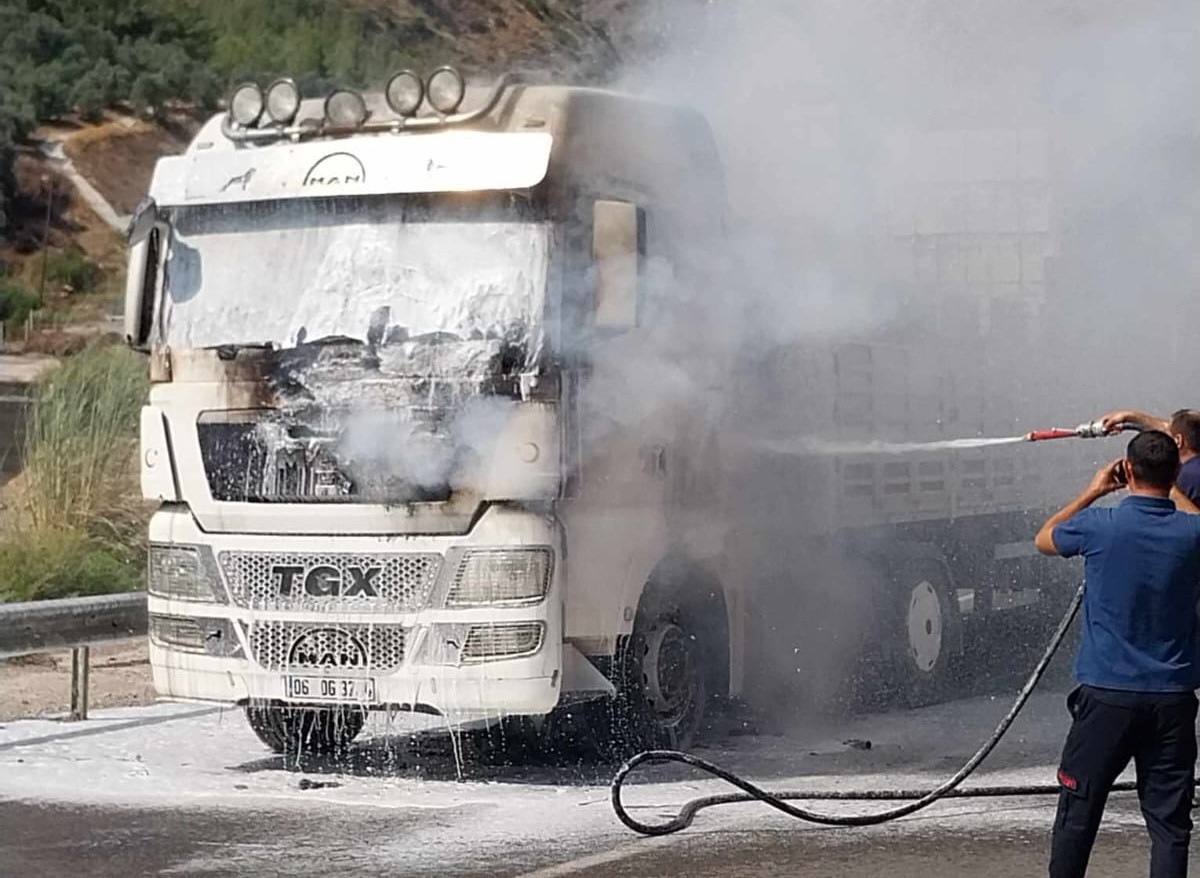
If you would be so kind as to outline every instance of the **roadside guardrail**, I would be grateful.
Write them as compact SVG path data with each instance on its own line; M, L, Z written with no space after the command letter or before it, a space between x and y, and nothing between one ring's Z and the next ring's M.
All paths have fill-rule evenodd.
M0 604L0 658L67 649L72 649L71 702L69 719L86 720L88 707L88 681L91 644L145 635L148 629L146 593L127 593L66 599Z

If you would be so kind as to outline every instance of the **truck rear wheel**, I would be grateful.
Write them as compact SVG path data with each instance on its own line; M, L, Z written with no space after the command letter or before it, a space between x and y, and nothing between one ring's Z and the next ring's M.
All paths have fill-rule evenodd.
M956 639L956 622L951 613L945 574L935 562L920 561L903 565L894 580L897 598L889 625L891 629L893 687L908 706L918 706L934 702L947 695L951 661L954 657Z
M275 752L286 755L331 755L345 752L365 725L366 711L359 708L344 707L336 708L306 708L274 703L247 705L246 714L250 726L260 740Z

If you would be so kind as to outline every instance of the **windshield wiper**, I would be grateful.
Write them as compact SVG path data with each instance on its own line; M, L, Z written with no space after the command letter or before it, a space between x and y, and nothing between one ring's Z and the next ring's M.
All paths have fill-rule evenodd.
M361 346L367 344L363 340L345 335L332 335L310 340L305 339L301 333L296 342L296 348L308 346L319 347L342 344L345 345L356 345Z
M244 342L210 345L204 346L202 350L214 350L220 360L233 360L241 350L273 350L277 347L273 341L256 341L254 342Z

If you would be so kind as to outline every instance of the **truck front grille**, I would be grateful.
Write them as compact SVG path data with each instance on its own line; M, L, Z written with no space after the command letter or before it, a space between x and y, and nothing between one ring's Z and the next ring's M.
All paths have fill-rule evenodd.
M388 673L396 670L404 659L406 629L398 625L366 625L343 624L326 626L269 621L260 621L248 625L248 638L254 660L265 669L276 671L300 669L309 670L318 669L330 672L361 671Z
M304 608L351 610L364 608L415 611L425 606L441 565L441 555L431 553L388 554L288 553L240 551L223 551L218 554L219 563L234 602L240 606L258 609Z

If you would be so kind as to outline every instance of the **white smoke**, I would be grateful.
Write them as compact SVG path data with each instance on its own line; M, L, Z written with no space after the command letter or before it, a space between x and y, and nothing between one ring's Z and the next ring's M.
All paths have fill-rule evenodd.
M805 383L831 380L816 367L825 342L867 340L892 342L925 355L924 382L896 388L895 401L945 397L947 386L978 386L985 410L975 422L912 418L907 430L929 429L928 435L892 435L869 429L849 437L859 445L973 437L972 422L996 436L1086 421L1109 409L1127 406L1162 411L1196 404L1190 330L1198 315L1195 226L1197 111L1194 8L1178 0L1118 4L1073 0L779 0L775 2L646 2L633 35L639 49L614 81L618 88L701 109L714 128L726 175L730 210L727 249L684 252L711 282L669 294L703 304L716 321L658 332L652 342L612 358L609 381L635 389L636 406L623 408L614 389L611 411L629 423L662 407L717 404L726 408L724 439L790 440L827 449L830 430ZM841 670L839 658L855 651L859 604L850 593L868 577L846 574L826 557L805 567L802 518L828 498L806 494L813 482L781 468L740 487L751 504L731 511L727 531L758 531L763 551L752 568L762 593L777 599L779 670L811 680ZM735 370L722 385L690 372L678 348L691 344ZM794 643L822 628L820 642Z

